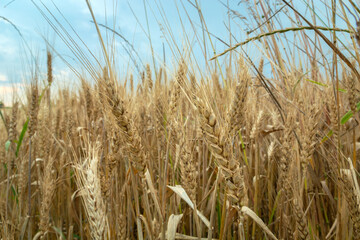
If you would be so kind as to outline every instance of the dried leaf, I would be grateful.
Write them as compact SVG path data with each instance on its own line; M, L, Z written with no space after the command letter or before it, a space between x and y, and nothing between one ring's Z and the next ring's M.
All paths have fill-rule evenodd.
M277 238L275 236L265 224L257 215L256 213L249 208L245 206L244 205L241 209L241 211L242 213L247 215L253 219L272 239L277 240Z
M169 188L173 191L180 197L193 209L194 209L194 205L190 199L186 192L181 185L178 185L174 186L168 186L168 188ZM210 223L208 219L198 210L196 210L196 212L199 217L205 225L209 228L210 228Z
M166 239L173 240L175 239L177 227L183 215L184 214L177 215L171 214L169 218L168 223L166 234Z

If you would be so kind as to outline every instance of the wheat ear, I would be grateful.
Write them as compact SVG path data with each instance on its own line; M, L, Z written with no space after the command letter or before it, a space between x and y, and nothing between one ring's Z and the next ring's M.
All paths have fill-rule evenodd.
M80 162L75 167L75 176L76 182L79 188L82 192L81 195L90 226L91 236L92 239L100 240L105 239L106 232L107 228L107 220L106 213L105 204L102 198L101 193L100 179L98 177L99 148L98 146L93 146L89 145L87 151L88 156Z

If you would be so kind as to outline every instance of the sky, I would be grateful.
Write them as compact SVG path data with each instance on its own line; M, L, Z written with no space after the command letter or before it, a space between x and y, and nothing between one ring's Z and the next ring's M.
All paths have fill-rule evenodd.
M9 93L18 90L28 83L33 75L35 65L39 66L40 72L45 72L46 56L47 48L56 52L55 56L53 62L54 75L59 84L72 83L79 84L75 76L62 59L63 58L75 68L80 69L82 65L41 14L40 10L44 12L49 18L52 14L68 31L78 43L84 42L83 49L89 48L97 59L102 59L98 36L85 0L45 0L41 1L7 0L0 0L0 99L9 105L12 100ZM169 39L168 28L173 31L175 41L181 46L184 41L183 28L193 38L192 27L188 18L190 18L197 30L201 30L198 12L188 1L158 0L146 0L146 14L143 0L120 0L116 1L110 0L92 0L91 3L97 22L106 25L120 33L133 46L137 53L133 54L134 61L129 60L129 45L119 37L115 37L116 55L119 72L138 72L134 64L136 60L137 67L143 69L142 64L152 64L151 51L148 37L147 18L156 62L162 64L165 49L165 60L171 65L175 58L168 43ZM198 0L199 4L202 9L208 30L228 42L229 35L224 24L228 19L227 9L220 1L214 0L204 1ZM232 8L238 8L238 1L228 1ZM214 41L215 46L224 50L224 44ZM160 13L160 5L166 15L166 21ZM84 51L92 62L96 62L91 56L87 50ZM105 28L101 28L101 32L106 35ZM79 38L73 33L72 28L77 32ZM53 18L51 22L56 22ZM141 60L136 56L140 56Z
M81 73L85 71L81 62L64 42L45 18L49 18L60 30L57 20L61 24L77 43L93 66L98 70L105 65L98 36L85 0L0 0L0 101L4 101L7 105L11 104L14 95L23 98L24 90L34 74L34 69L38 69L40 73L39 79L45 80L46 66L46 52L49 48L54 55L53 66L55 84L60 87L67 86L75 87L79 85L78 79L67 64ZM189 47L186 42L191 42L192 50L202 69L205 65L205 60L213 56L213 51L207 49L206 59L200 46L202 42L195 37L194 31L201 32L201 23L198 12L194 6L196 0L90 0L95 17L99 24L103 24L120 33L123 38L111 35L105 28L99 26L106 43L113 44L116 48L115 53L116 67L119 76L124 78L126 74L134 73L135 78L148 62L152 67L154 59L156 68L163 65L165 54L166 68L174 69L180 54L184 55ZM247 38L246 32L252 28L245 24L253 22L247 13L255 9L249 9L245 2L253 2L242 0L197 0L202 11L208 30L212 35L211 39L216 52L221 52L228 48L223 42L230 44L230 37L228 29L230 21L231 32L233 36L232 43L241 41ZM259 60L261 55L256 47L246 46L246 51L254 56L254 61ZM273 13L281 7L280 1L273 0L271 9ZM154 53L153 59L148 36L149 31ZM304 1L300 0L294 3L296 4ZM207 47L212 48L208 41ZM227 4L232 11L228 11ZM128 57L131 52L132 58Z

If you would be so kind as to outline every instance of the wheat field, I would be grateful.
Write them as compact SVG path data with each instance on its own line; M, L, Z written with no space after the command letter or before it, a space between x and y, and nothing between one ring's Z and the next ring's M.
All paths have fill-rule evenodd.
M359 120L360 101L359 48L360 34L350 15L360 16L360 12L354 2L328 1L324 3L330 13L325 27L299 12L288 1L281 1L287 10L295 14L301 24L290 29L273 29L271 23L277 20L276 16L268 19L262 27L248 39L206 59L208 68L201 70L197 68L188 48L185 55L179 56L173 70L161 65L155 69L150 62L142 71L139 79L130 73L123 77L118 76L116 66L111 59L112 51L104 42L94 15L93 21L102 45L104 63L101 68L94 68L90 75L78 76L79 88L54 88L53 63L54 51L47 51L47 76L39 74L28 81L26 101L14 100L11 107L1 108L0 145L0 239L248 239L360 239L360 196L359 177L360 133ZM289 63L279 34L292 34L303 56ZM267 50L257 63L239 48L255 41ZM336 15L348 24L346 29L336 26ZM260 19L262 9L250 14ZM347 40L346 48L335 40ZM304 31L312 31L315 41Z

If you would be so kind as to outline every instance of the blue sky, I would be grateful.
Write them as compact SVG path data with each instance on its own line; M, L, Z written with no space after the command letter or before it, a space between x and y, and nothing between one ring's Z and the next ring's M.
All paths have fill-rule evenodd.
M23 95L21 88L29 82L34 68L34 58L39 66L40 72L45 72L47 41L55 51L54 66L55 83L59 86L69 85L76 86L80 83L71 71L57 54L61 55L74 69L81 69L82 66L62 40L55 34L53 29L30 0L0 0L0 16L9 20L15 25L22 35L23 39L12 25L0 18L0 99L7 103L11 102L11 92L15 89L19 89L18 95ZM174 46L178 45L182 55L188 48L186 40L191 42L195 56L202 69L205 65L205 59L200 47L201 43L194 36L194 30L201 33L201 24L197 10L192 5L196 0L145 0L150 33L155 55L155 60L157 67L163 62L163 45L165 50L167 66L172 70L179 57L178 51L173 54ZM91 0L91 4L98 22L113 28L117 31L132 44L140 57L141 61L134 55L135 60L142 70L140 62L152 64L151 52L148 38L146 37L147 25L143 0ZM73 28L95 57L100 61L100 65L104 66L97 34L88 9L85 0L42 0L33 0L50 19L52 13L78 43L82 43L70 29ZM226 26L229 22L228 9L223 5L229 3L229 7L235 11L230 14L231 31L234 37L233 43L247 39L246 31L250 28L239 18L246 17L250 25L253 21L247 13L249 10L244 2L239 0L197 0L200 6L209 31L227 43L230 43L229 33ZM123 39L115 37L117 73L122 77L127 73L132 72L136 76L137 70L123 46L129 47ZM245 45L245 51L252 56L254 61L261 59L261 51L256 44ZM217 52L221 52L228 47L212 36L213 43ZM84 46L79 44L94 66L97 66L96 60L92 58ZM281 7L275 0L271 4L273 12ZM307 10L302 6L303 0L295 1L300 10ZM176 43L169 43L170 35L168 30L170 28ZM102 34L112 39L111 34L106 35L105 29L101 28ZM212 50L208 49L207 59L212 56ZM318 14L327 15L320 7ZM211 46L208 40L207 47Z
M81 67L78 61L74 60L74 55L56 34L31 1L15 0L0 0L0 16L5 18L12 22L22 34L23 39L12 25L0 18L0 88L0 99L4 99L9 102L8 96L4 97L5 92L9 92L15 86L23 85L25 80L29 80L33 68L35 58L41 69L44 69L46 61L45 57L47 48L46 41L50 43L55 50L75 68ZM98 22L113 27L133 45L144 64L152 62L149 40L143 30L147 31L146 19L143 0L124 1L120 0L116 2L112 0L101 1L93 0L91 4ZM192 27L184 11L185 8L198 31L200 30L200 23L199 16L195 8L187 1L146 0L150 32L156 58L156 62L160 63L163 58L163 43L165 47L166 60L170 66L175 59L167 43L161 28L166 31L166 24L160 13L158 6L162 5L167 20L177 42L180 46L184 41L184 36L179 15L180 14L186 31L190 37L194 36ZM77 42L79 42L64 19L68 21L86 45L97 58L101 59L101 50L95 28L91 22L91 17L85 1L77 0L43 1L44 5L39 1L33 1L49 16L51 15L46 11L47 7L73 36ZM199 1L208 29L229 43L229 36L223 22L228 20L227 8L219 1L211 0ZM128 72L136 72L134 65L129 63L129 56L123 48L123 44L128 45L120 38L115 36L117 51L116 57L119 64L118 70L123 73ZM55 78L60 82L77 80L68 80L74 77L70 70L58 56L54 58L54 70ZM214 39L215 48L223 50L225 46ZM239 8L238 1L228 1L232 8ZM233 30L236 35L240 31ZM137 59L139 67L141 62ZM196 52L201 56L201 51ZM101 33L105 33L104 28ZM60 10L60 14L56 8Z

